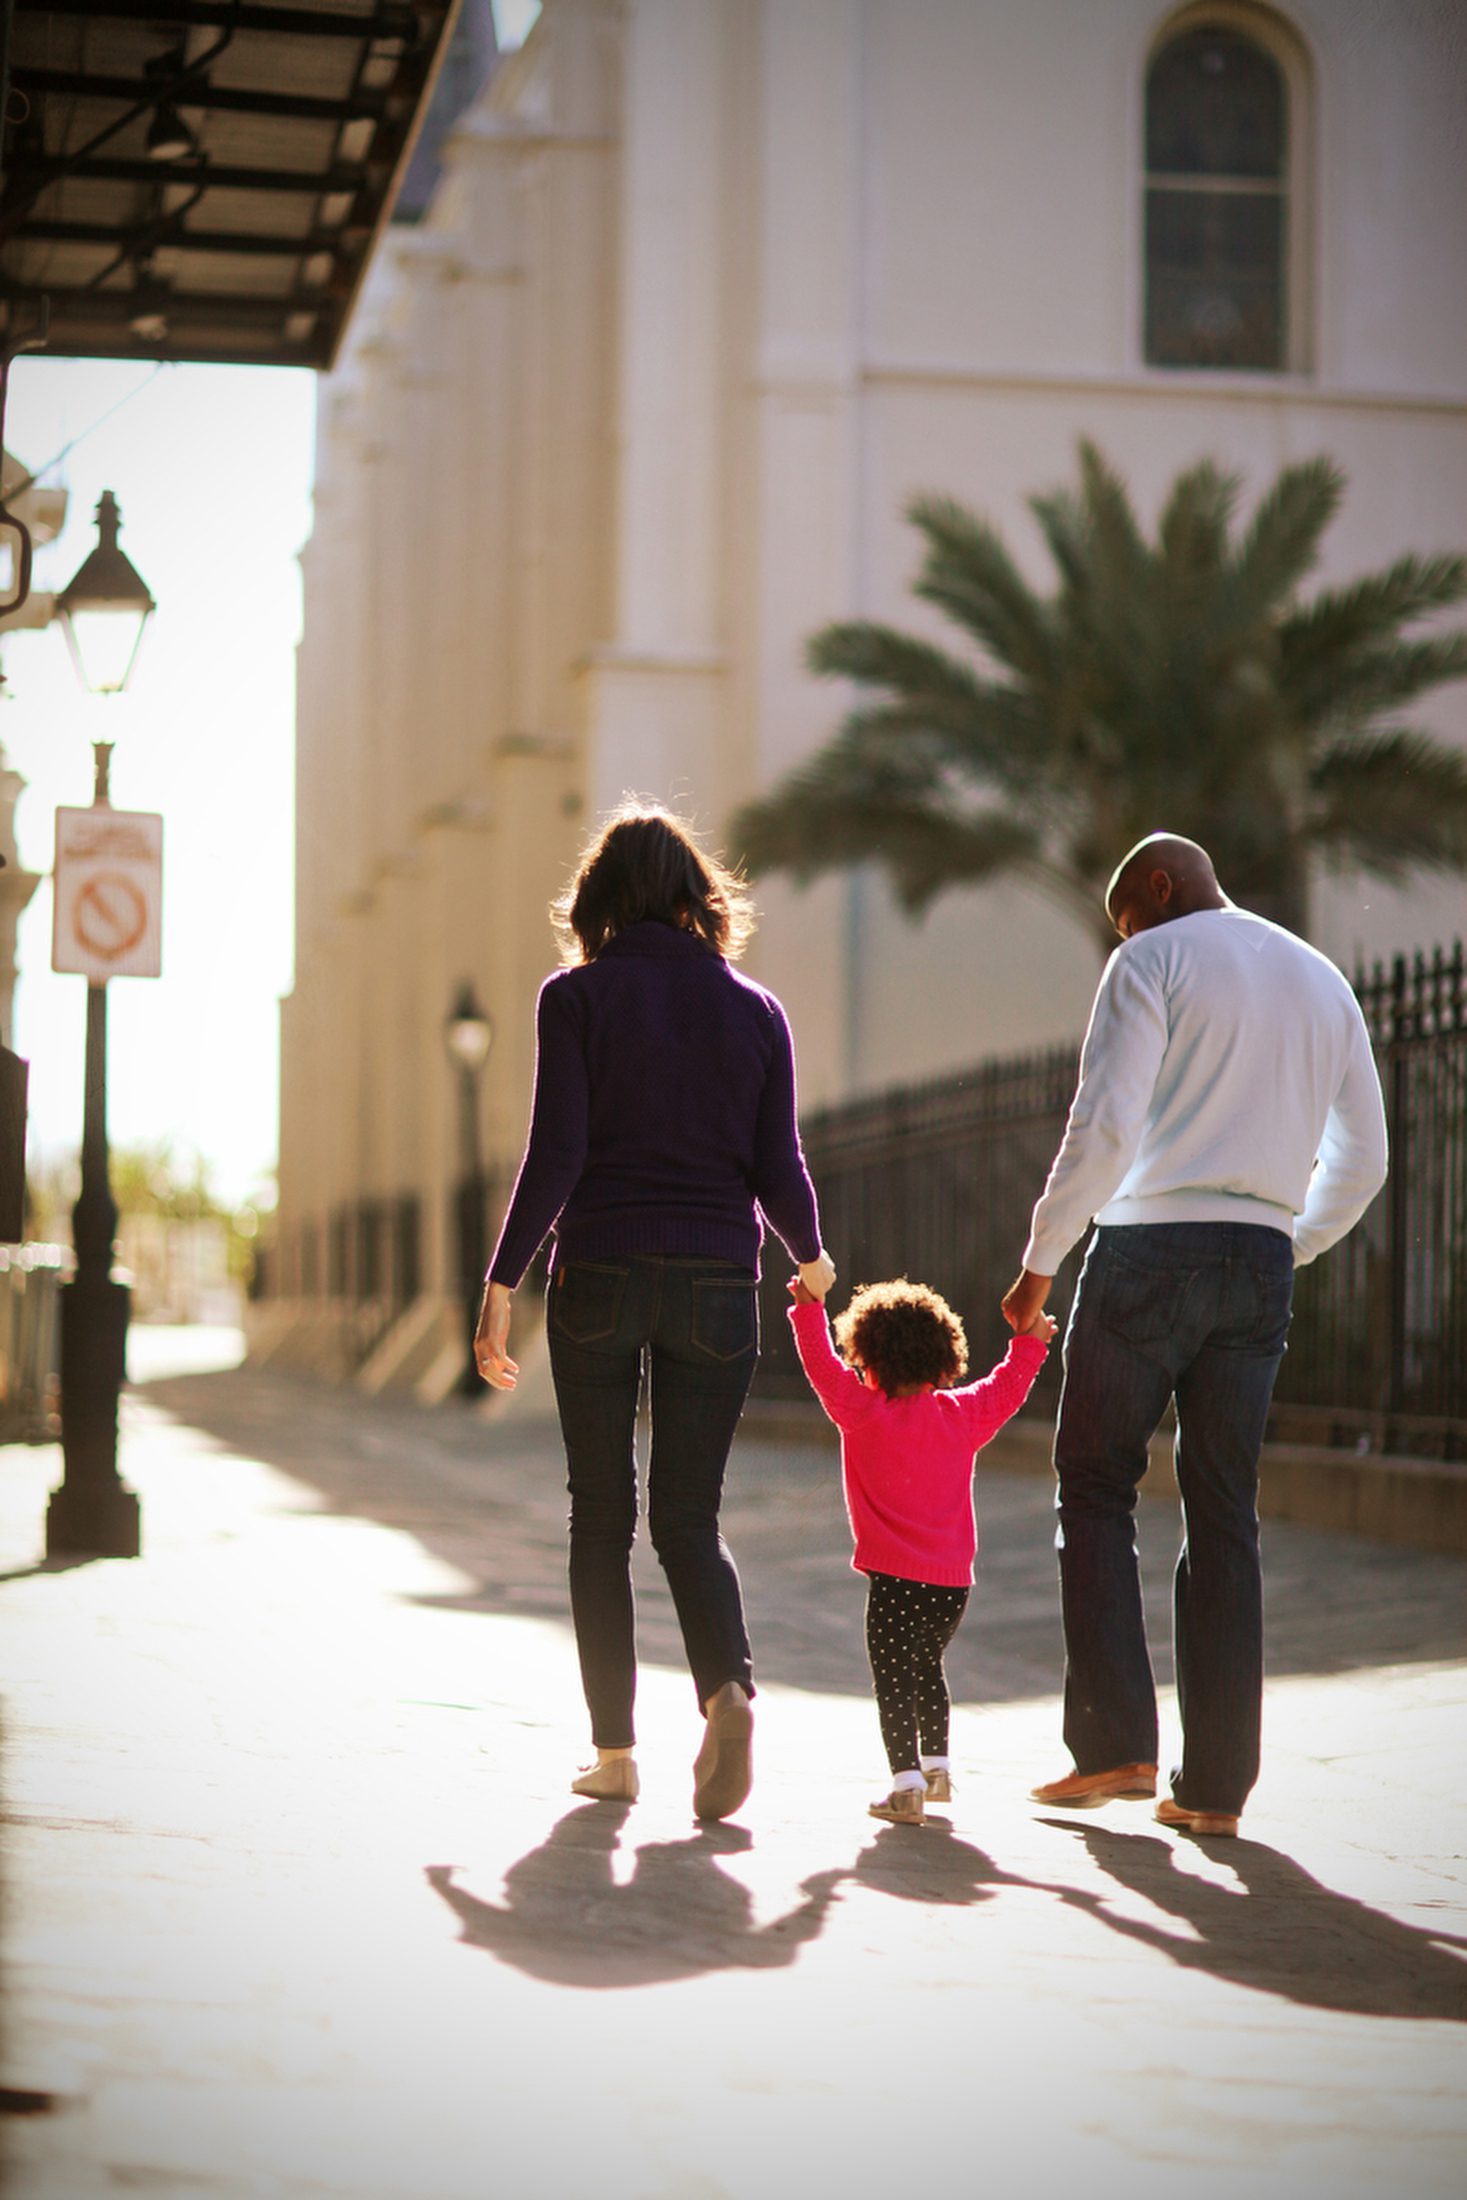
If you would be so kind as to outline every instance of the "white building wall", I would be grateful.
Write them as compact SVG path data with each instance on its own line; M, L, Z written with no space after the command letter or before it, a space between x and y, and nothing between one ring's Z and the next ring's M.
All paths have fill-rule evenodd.
M1287 13L1308 58L1309 111L1299 114L1314 252L1305 291L1316 370L1308 375L1199 374L1141 365L1142 114L1145 67L1159 30L1177 14L1133 0L1034 0L1023 9L929 0L924 5L866 10L858 588L852 606L953 641L954 631L908 596L920 544L899 513L916 489L945 490L996 518L1036 586L1054 582L1025 501L1034 490L1073 478L1077 438L1090 435L1120 468L1149 519L1177 471L1209 454L1241 473L1251 499L1283 464L1325 450L1345 468L1351 492L1327 538L1319 580L1338 583L1411 550L1452 549L1467 535L1467 284L1453 279L1467 207L1467 139L1453 121L1467 97L1467 14L1431 0L1409 0L1386 17L1366 0L1322 0ZM1080 1027L1097 967L1093 949L1063 917L1011 886L951 895L912 928L876 880L852 896L850 945L864 972L859 1023L847 1050L847 1082L873 1087L985 1054L1068 1037ZM1359 879L1326 879L1316 894L1317 939L1346 963L1462 930L1461 882L1394 893ZM1415 715L1448 738L1467 740L1467 699L1460 688L1434 698ZM1242 24L1269 12L1236 8Z

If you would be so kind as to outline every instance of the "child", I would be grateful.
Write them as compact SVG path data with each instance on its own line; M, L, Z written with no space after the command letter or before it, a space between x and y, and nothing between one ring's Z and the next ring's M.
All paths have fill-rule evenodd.
M866 1637L881 1728L892 1775L891 1790L870 1805L871 1815L897 1824L921 1824L926 1802L950 1800L948 1741L950 1701L942 1660L967 1604L976 1547L972 1486L974 1455L1023 1404L1057 1326L1044 1312L1011 1341L1004 1361L984 1380L956 1389L968 1365L963 1324L936 1291L901 1279L860 1288L835 1326L844 1361L834 1351L823 1304L797 1278L791 1281L791 1320L802 1365L829 1418L841 1430L844 1489L854 1540L853 1568L868 1575Z

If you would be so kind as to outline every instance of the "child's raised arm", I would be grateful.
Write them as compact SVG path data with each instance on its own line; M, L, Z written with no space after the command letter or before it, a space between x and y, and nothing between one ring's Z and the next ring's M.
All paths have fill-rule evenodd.
M963 1387L958 1393L967 1408L972 1439L976 1450L988 1442L1024 1403L1046 1357L1047 1340L1037 1325L1035 1330L1014 1336L1003 1361L985 1378Z
M877 1403L879 1394L869 1389L835 1351L823 1303L812 1296L797 1277L789 1285L793 1302L789 1312L796 1346L804 1371L826 1414L839 1429L849 1429L865 1418Z

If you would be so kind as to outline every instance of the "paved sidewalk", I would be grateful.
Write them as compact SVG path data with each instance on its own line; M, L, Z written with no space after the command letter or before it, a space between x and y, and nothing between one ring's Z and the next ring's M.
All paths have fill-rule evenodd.
M1032 1476L983 1473L984 1574L956 1655L958 1797L919 1833L867 1818L880 1767L860 1650L860 1601L828 1455L751 1443L738 1453L727 1523L747 1584L760 1678L757 1789L736 1823L700 1831L688 1816L696 1714L656 1574L642 1588L642 1802L630 1812L568 1796L584 1724L564 1609L560 1461L544 1424L384 1405L248 1371L184 1376L136 1390L126 1403L126 1472L144 1499L143 1560L35 1568L53 1450L0 1453L0 1660L4 1673L6 2084L10 2180L18 2200L91 2200L101 2194L344 2200L771 2200L921 2187L1008 2196L1187 2194L1187 2200L1457 2195L1467 2181L1467 1816L1460 1795L1467 1703L1467 1562L1280 1525L1269 1531L1271 1679L1264 1779L1236 1844L1176 1840L1133 1804L1082 1817L1034 1811L1023 1792L1059 1767L1055 1598L1048 1493ZM1160 1654L1173 1524L1159 1502L1142 1513Z

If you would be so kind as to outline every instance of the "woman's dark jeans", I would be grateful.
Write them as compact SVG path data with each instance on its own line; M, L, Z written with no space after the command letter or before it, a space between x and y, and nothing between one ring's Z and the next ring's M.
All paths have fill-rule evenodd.
M1174 1396L1177 1415L1175 1462L1186 1531L1174 1579L1174 1651L1185 1747L1172 1787L1177 1801L1194 1809L1238 1813L1258 1774L1262 1687L1262 1592L1257 1513L1258 1462L1270 1400L1290 1321L1294 1248L1283 1232L1254 1224L1180 1223L1101 1228L1090 1241L1065 1341L1065 1372L1055 1444L1061 1589L1066 1645L1064 1736L1081 1773L1157 1759L1157 1714L1137 1564L1134 1511L1150 1439Z
M644 1368L649 1376L652 1437L648 1477L650 1533L673 1598L700 1707L728 1680L738 1680L753 1694L750 1654L737 1571L717 1525L725 1464L759 1355L756 1286L752 1272L724 1262L692 1258L633 1256L557 1266L546 1305L550 1358L568 1464L571 1604L594 1742L601 1747L630 1747L634 1741L635 1621L630 1562L639 1509L634 1428Z

